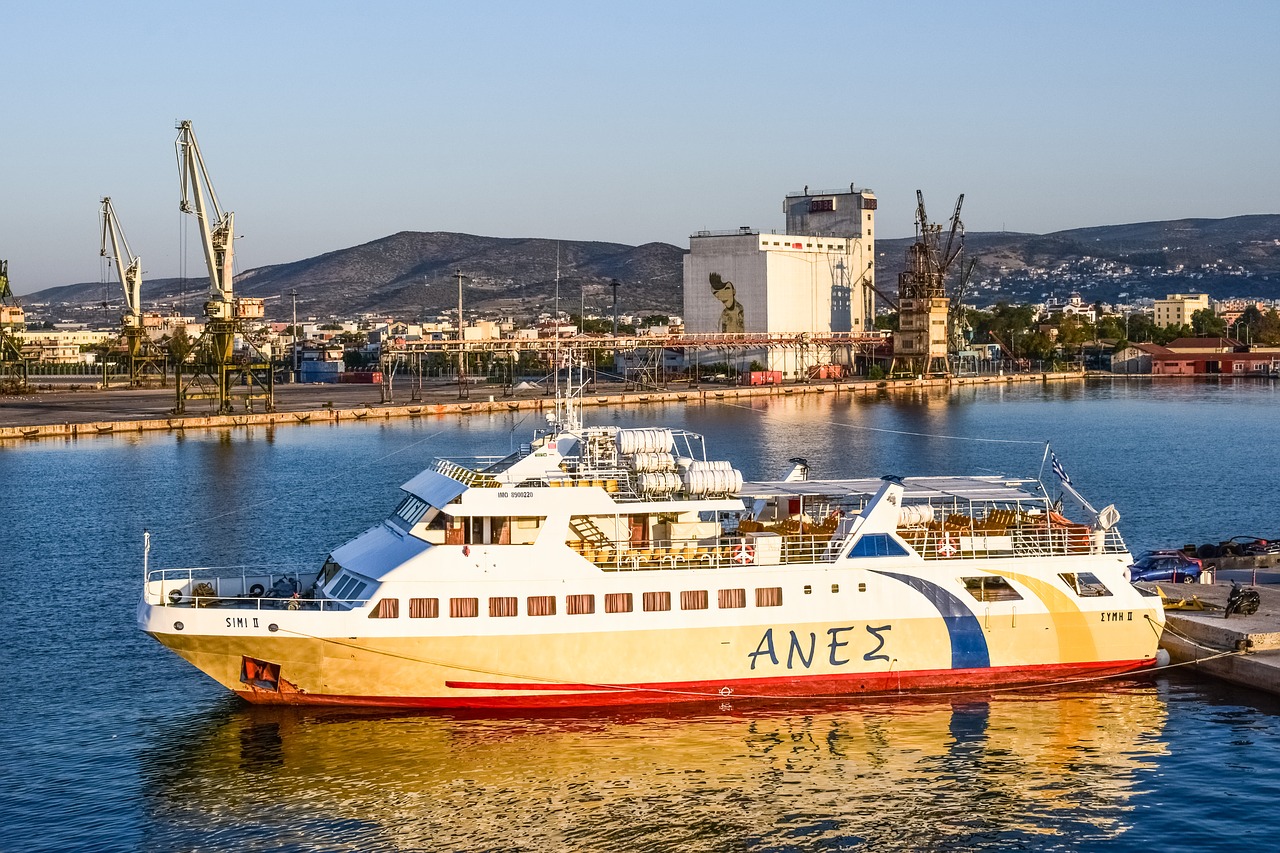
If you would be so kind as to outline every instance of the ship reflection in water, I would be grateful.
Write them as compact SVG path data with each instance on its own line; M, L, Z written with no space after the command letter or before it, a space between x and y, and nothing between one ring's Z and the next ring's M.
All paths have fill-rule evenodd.
M144 764L146 791L142 836L151 849L177 849L199 837L201 849L245 849L266 838L274 849L485 849L716 850L753 848L980 849L1055 843L1076 847L1123 835L1144 775L1164 753L1165 701L1150 682L1128 682L1097 689L872 702L804 708L723 708L709 713L611 713L530 719L331 714L299 709L248 707L229 700L222 713L158 733Z

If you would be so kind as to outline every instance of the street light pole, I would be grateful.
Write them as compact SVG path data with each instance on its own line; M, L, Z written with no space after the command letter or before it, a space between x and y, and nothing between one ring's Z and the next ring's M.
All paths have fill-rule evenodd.
M465 377L465 353L463 347L463 274L459 269L456 273L458 281L458 324L457 328L458 352L458 373L459 389L458 396L460 400L467 396L467 387Z
M296 383L299 379L298 373L300 368L298 362L299 356L298 333L296 306L297 294L296 288L290 291L290 295L292 300L292 334L291 338L292 346L292 367L290 379L291 383Z

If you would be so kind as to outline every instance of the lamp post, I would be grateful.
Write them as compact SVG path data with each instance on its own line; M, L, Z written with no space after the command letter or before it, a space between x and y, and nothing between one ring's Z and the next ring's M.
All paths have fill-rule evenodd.
M289 294L292 300L292 368L290 380L292 384L298 381L299 366L298 361L299 356L298 335L297 316L296 309L297 293L296 289L292 289Z
M459 385L458 398L463 399L469 396L469 391L465 377L466 363L464 346L463 317L463 273L459 270L455 273L458 280L458 323L457 330L458 352L458 379Z

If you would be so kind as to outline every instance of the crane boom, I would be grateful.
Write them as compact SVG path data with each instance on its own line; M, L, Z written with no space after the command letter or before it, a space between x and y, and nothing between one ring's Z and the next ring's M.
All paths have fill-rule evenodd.
M940 266L945 270L954 260L956 255L951 252L957 232L962 226L960 214L964 199L963 193L958 197L950 223L950 229L946 245L940 260ZM962 246L956 248L956 254L961 250Z
M102 202L102 220L103 224L100 256L112 258L124 293L126 313L123 319L126 326L140 328L142 324L141 311L141 261L130 250L122 228L117 219L110 197L103 197Z
M222 212L210 179L190 121L184 120L178 123L179 134L176 145L182 192L180 211L195 214L199 224L201 241L210 277L210 300L206 305L206 315L214 319L230 319L233 314L233 212Z

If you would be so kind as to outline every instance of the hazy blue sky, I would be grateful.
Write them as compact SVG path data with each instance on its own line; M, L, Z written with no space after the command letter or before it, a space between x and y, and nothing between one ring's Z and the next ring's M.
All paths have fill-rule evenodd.
M880 197L878 237L911 235L916 188L923 189L934 219L945 219L961 191L968 230L1052 231L1066 228L1179 218L1280 212L1280 2L849 2L845 3L543 2L76 2L0 3L0 249L17 293L100 278L98 201L109 194L149 278L179 274L184 224L173 145L175 119L192 119L221 203L237 215L237 270L302 258L409 230L680 245L699 228L782 228L781 197L800 188L871 187ZM198 244L189 240L187 274L204 274Z

